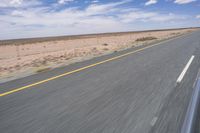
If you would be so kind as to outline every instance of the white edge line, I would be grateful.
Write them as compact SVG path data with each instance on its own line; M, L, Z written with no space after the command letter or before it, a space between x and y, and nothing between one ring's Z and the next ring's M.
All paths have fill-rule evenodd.
M158 118L159 117L154 117L151 122L150 125L153 126L154 126Z
M192 62L195 56L193 54L190 59L186 65L182 72L179 76L176 82L179 83L181 82L184 76Z

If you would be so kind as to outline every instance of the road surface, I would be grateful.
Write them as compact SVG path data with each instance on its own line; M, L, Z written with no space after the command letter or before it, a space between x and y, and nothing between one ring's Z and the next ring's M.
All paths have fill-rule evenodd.
M200 67L200 30L159 44L154 44L150 47L143 46L126 50L79 63L73 64L69 66L41 73L24 78L0 84L0 132L3 133L175 133L179 132L183 122L191 95L196 77ZM56 76L64 73L73 71L78 69L78 71L50 80L37 84L36 83ZM176 80L180 78L182 72L181 81ZM183 72L188 63L188 68ZM194 57L190 63L192 55ZM88 65L92 67L84 68ZM97 62L108 61L101 63ZM120 56L125 54L127 56Z

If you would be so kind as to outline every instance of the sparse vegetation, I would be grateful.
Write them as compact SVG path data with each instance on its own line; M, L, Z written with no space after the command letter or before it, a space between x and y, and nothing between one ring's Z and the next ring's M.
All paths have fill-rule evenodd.
M91 50L96 51L98 49L95 47Z
M164 31L148 33L144 32L139 33L135 34L125 33L107 34L99 35L94 35L66 37L61 37L29 39L10 40L0 41L0 45L1 49L0 54L1 55L0 60L2 65L0 68L1 74L8 74L16 72L20 69L19 73L23 72L24 70L28 70L34 73L36 72L38 73L50 70L52 66L57 67L61 65L67 65L80 60L85 60L91 57L94 57L112 52L116 53L127 48L136 47L150 43L149 41L157 39L164 39L172 37L187 32L185 31L180 31L174 30L176 31ZM101 37L96 44L96 39L89 39L94 37L96 38ZM5 44L14 44L14 46L2 46ZM10 47L11 51L5 51ZM46 41L50 41L45 43L38 43L40 42L44 42ZM81 40L75 40L77 39L83 39ZM33 42L36 45L32 45Z
M104 43L103 46L108 46L108 44L106 43Z
M158 39L156 37L150 36L148 37L144 37L136 39L137 42L142 41L146 41Z
M178 35L182 33L179 32L175 32L177 33L171 33L171 35Z
M110 50L107 48L102 49L105 51L106 51Z
M38 73L50 70L50 68L48 67L46 68L40 68L37 70L35 71Z
M95 34L79 35L64 36L50 37L33 38L21 39L4 40L0 40L0 45L15 45L32 44L36 43L49 42L54 41L54 43L59 43L55 41L68 40L82 39L93 38L99 37L112 36L117 36L129 34L132 34L137 33L133 31L131 32L125 32L109 33ZM190 30L187 28L180 28L178 29L173 29L157 30L152 30L151 32L167 31L176 30ZM136 32L138 33L148 32L150 31L140 31L140 32ZM194 29L196 28L192 28L190 29Z

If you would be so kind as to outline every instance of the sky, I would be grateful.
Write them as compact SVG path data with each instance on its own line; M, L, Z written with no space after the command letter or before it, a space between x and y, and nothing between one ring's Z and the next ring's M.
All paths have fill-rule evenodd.
M50 36L71 35L84 34L101 33L112 32L135 31L145 30L160 29L174 28L189 27L200 27L200 0L0 0L0 40L10 39L25 38L43 37Z

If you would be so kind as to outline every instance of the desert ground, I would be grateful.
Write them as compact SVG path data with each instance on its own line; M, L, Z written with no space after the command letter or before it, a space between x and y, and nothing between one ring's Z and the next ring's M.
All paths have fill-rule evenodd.
M29 75L47 70L77 62L89 59L106 54L107 54L132 47L135 47L170 38L185 34L197 30L194 28L190 28L188 29L181 29L165 30L151 31L135 32L117 33L103 34L74 36L68 37L57 37L46 39L42 38L38 39L10 40L0 41L0 81L2 82Z

